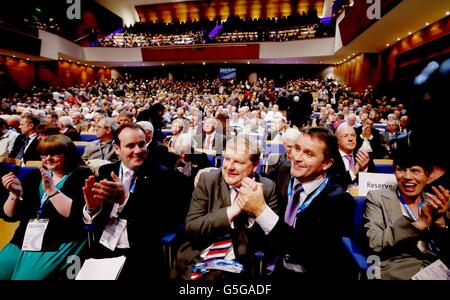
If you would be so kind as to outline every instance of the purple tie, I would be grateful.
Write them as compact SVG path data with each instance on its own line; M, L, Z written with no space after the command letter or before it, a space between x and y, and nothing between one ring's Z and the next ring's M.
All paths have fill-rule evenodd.
M285 214L285 221L288 225L293 226L297 212L300 200L300 195L303 190L302 184L300 183L299 183L295 186L294 191L292 196L288 201L288 203L287 208Z
M345 158L348 160L349 164L349 170L352 170L354 166L354 161L353 156L349 154L350 155L345 155Z

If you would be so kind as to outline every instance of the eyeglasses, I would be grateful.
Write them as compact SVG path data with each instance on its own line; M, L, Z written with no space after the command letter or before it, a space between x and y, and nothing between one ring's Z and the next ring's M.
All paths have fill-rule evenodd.
M108 127L96 125L95 128L96 129L107 129Z
M41 159L45 159L49 157L53 157L52 158L58 155L63 155L60 153L54 153L50 154L50 153L48 154L41 154L40 157Z

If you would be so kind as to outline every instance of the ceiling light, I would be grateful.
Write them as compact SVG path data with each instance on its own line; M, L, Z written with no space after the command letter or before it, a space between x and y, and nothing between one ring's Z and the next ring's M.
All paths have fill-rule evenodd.
M450 12L448 10L446 13L447 16L450 15Z
M87 64L84 65L87 66Z
M206 62L201 63L204 65L206 65Z
M80 64L80 62L77 62L77 64Z
M165 63L160 64L163 66L165 66Z
M15 54L14 56L13 54L13 58L16 58Z
M429 22L426 22L425 25L428 26L429 24Z
M356 53L352 53L353 57L355 54Z
M389 42L387 45L386 43L386 47L389 47L390 46Z
M93 68L96 66L92 65Z
M397 38L397 41L400 41L400 38Z
M60 60L64 59L60 57L59 60Z
M412 33L413 32L408 32L408 35L411 35Z
M247 61L247 64L250 64L250 61Z
M180 63L183 65L184 65L184 62Z
M125 67L127 67L126 63L124 66Z

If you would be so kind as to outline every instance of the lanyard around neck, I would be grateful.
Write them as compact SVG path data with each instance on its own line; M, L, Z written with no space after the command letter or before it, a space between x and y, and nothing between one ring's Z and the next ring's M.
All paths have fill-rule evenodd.
M134 193L136 184L137 178L136 176L131 176L133 177L132 182L131 182L129 191L130 193ZM122 164L120 164L119 171L119 177L123 184L124 177L124 174Z
M417 221L417 219L410 207L410 206L406 201L405 199L401 194L399 190L397 190L397 193L400 201L404 207L409 216L415 221ZM419 213L420 211L422 206L425 202L426 201L422 198L419 203L418 208Z
M41 217L43 211L43 207L48 201L48 197L47 193L45 193L43 189L42 180L39 187L42 192L42 196L40 201L40 205L38 209L37 217L40 218L40 215ZM56 186L57 189L61 189L65 182L68 177L69 176L73 173L71 172L69 173L64 175L61 179Z
M300 207L298 208L298 212L300 212L308 207L313 200L323 191L329 180L328 176L321 184L318 188L317 188L310 194L307 197ZM291 177L290 183L288 187L288 199L290 199L292 195L293 186L295 178L296 177Z

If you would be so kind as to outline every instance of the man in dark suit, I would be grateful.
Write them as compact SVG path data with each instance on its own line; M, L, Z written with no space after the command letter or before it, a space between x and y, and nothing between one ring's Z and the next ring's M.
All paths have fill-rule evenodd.
M136 123L144 129L146 136L147 156L147 160L150 160L165 166L166 167L170 168L169 159L168 147L159 141L153 138L154 127L151 122L145 121L140 121Z
M32 117L22 117L20 121L20 128L22 135L17 137L12 150L9 156L11 158L22 160L24 165L27 161L40 160L40 156L37 148L39 141L38 139L37 128L39 124L39 119Z
M329 172L330 177L333 182L342 186L345 191L349 185L358 183L358 177L360 172L375 172L375 166L373 160L366 151L362 150L357 151L356 144L357 138L355 129L346 123L342 123L337 129L335 133L338 140L338 152L335 157L335 161Z
M91 251L90 256L102 258L125 255L127 259L120 276L121 279L138 279L143 271L157 274L156 279L160 280L164 277L160 241L161 233L159 217L164 214L159 207L164 191L156 184L157 180L149 176L148 168L144 168L147 151L144 131L137 124L125 124L116 131L114 146L120 161L112 164L102 166L99 171L99 182L92 176L87 179L83 190L85 195L86 205L83 213L85 223L94 225L93 234L95 238L91 243ZM159 173L158 169L150 173ZM107 234L114 231L114 235Z
M248 180L261 186L264 201L273 211L278 212L278 205L275 193L275 186L273 182L254 173L258 166L260 153L255 142L246 137L236 137L228 141L222 169L215 170L202 174L192 196L189 212L186 219L186 234L189 241L181 246L177 254L176 267L176 276L185 279L192 279L192 266L198 262L204 262L207 257L201 257L202 252L214 243L226 240L232 240L232 250L230 247L224 254L226 260L234 260L244 265L244 269L248 271L248 267L251 253L263 245L259 245L264 239L264 235L259 226L255 224L253 216L242 211L237 204L240 189L244 180ZM204 278L213 279L224 276L221 272L215 270L203 275Z
M273 274L275 278L287 279L324 278L344 278L351 275L351 262L348 262L347 254L341 243L341 237L352 233L352 217L354 201L351 195L347 193L339 186L334 184L327 176L327 172L334 162L333 154L337 151L337 139L329 129L318 127L305 129L297 141L292 153L290 172L287 165L280 166L277 185L278 195L284 211L281 217L274 213L264 201L261 188L257 185L242 188L241 196L238 200L238 206L248 213L256 217L256 223L260 225L267 237L278 250L280 254L280 258L276 264Z

